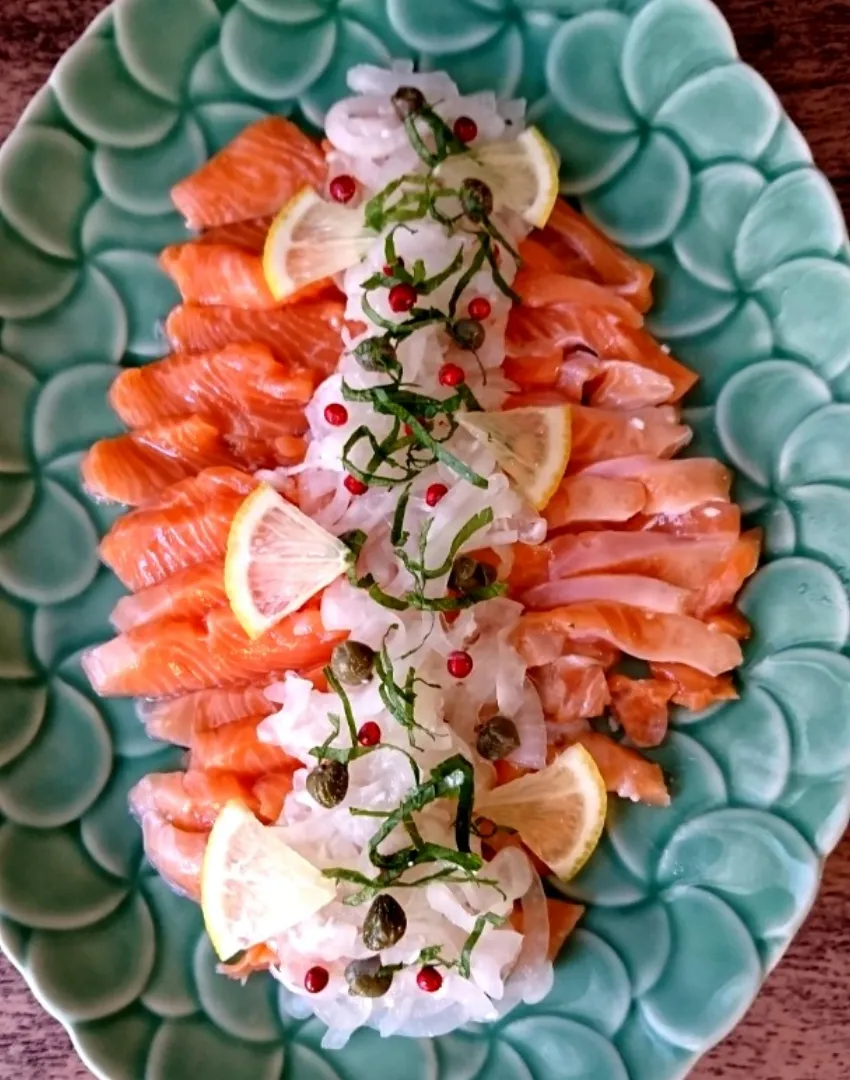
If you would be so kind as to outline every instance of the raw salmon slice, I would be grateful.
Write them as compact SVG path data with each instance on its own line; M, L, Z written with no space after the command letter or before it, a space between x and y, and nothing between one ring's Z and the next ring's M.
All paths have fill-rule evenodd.
M592 464L586 468L583 475L613 478L641 482L646 492L646 502L642 511L648 515L664 514L671 515L682 514L704 504L729 500L732 477L730 471L717 460L705 458L689 458L673 460L660 460L650 457L624 457Z
M666 680L652 678L644 679L633 679L621 674L613 674L608 677L611 700L611 709L614 716L621 725L632 745L641 748L648 748L660 745L666 736L668 724L669 704L675 690L674 686Z
M577 212L565 200L559 200L546 226L536 237L537 241L566 267L574 266L578 260L592 280L598 280L631 302L639 312L646 312L652 304L651 285L655 273L651 267L632 258L615 245L587 219Z
M154 810L142 815L140 822L142 829L144 849L148 860L154 868L175 891L196 901L200 902L202 866L208 839L208 832L191 832L177 828Z
M597 310L628 326L639 327L643 325L643 318L634 306L606 287L586 279L524 267L518 273L513 285L514 290L522 297L522 305L532 309L568 306L582 311Z
M646 487L636 480L582 474L565 477L552 499L543 512L551 532L580 522L620 522L627 521L644 510L647 499Z
M607 572L636 574L656 578L687 589L698 589L708 584L723 565L734 545L724 539L679 537L659 532L628 532L598 531L556 537L537 554L537 567L542 569L547 547L552 559L547 568L549 577L554 580L580 575Z
M729 675L713 677L686 665L669 663L652 663L651 670L654 677L668 681L672 690L672 702L693 711L701 711L718 702L738 699L738 694Z
M313 373L281 363L266 345L248 342L212 352L194 354L178 353L140 368L127 369L120 374L110 389L110 404L127 427L138 428L167 419L198 415L225 433L270 440L282 434L302 435L308 426L303 409L312 396L316 380Z
M195 731L190 748L192 767L198 770L226 770L242 776L260 777L268 773L288 770L292 772L301 767L299 762L277 746L259 740L256 730L265 717L257 716L236 721L216 728Z
M194 244L224 244L239 247L258 255L263 252L269 230L274 219L272 214L261 217L214 227L203 232L193 239Z
M694 592L651 577L631 574L590 574L582 577L572 577L535 586L522 595L521 600L530 610L545 610L573 603L592 601L613 601L657 612L671 614L688 614L694 600Z
M172 188L172 200L191 228L206 228L273 214L305 186L322 187L326 177L325 158L319 146L290 121L278 116L270 116L251 125L196 172Z
M757 529L743 534L733 547L727 558L714 569L709 580L703 586L695 606L696 613L702 616L724 608L731 604L740 591L747 579L755 572L760 558L762 542L762 531Z
M604 779L608 790L625 798L652 806L666 807L670 805L670 798L661 768L635 751L619 744L607 736L594 732L589 732L580 736L577 741L586 748L594 759Z
M209 469L164 489L153 502L120 518L111 528L101 543L100 552L102 558L128 589L137 590L157 584L173 573L223 555L232 521L238 507L258 484L253 477L241 471L228 468Z
M677 401L697 382L697 375L672 358L644 329L629 326L596 309L579 309L566 306L535 309L525 305L512 307L508 322L506 345L508 355L513 357L548 356L557 348L583 349L610 361L627 361L648 369L668 379L674 389L670 400Z
M292 790L293 786L293 770L290 768L284 771L267 773L256 780L254 784L252 793L257 806L257 813L264 820L270 823L277 823L282 813L285 800Z
M162 697L216 687L236 686L260 677L327 663L334 646L346 635L324 631L318 610L306 610L288 617L257 641L250 641L228 607L220 608L199 619L166 619L143 625L87 652L82 662L92 685L102 696Z
M122 599L117 603L111 615L111 621L117 630L126 631L149 622L167 617L188 618L201 615L228 602L224 582L224 561L218 560L187 567L175 573L163 581Z
M157 773L146 775L132 790L129 797L130 809L140 821L147 813L154 811L177 828L188 831L205 832L211 828L226 803L232 799L251 802L251 786L233 773L217 770L192 770L187 772Z
M334 371L342 353L341 331L344 324L344 306L334 299L296 304L275 310L259 311L229 307L209 307L188 304L175 308L169 316L166 325L167 333L175 352L204 352L224 349L229 345L247 342L259 342L268 346L279 360L295 368L307 368L323 380Z
M265 684L252 684L231 689L210 689L160 701L142 700L137 705L137 713L150 736L179 746L190 747L195 731L216 728L248 717L269 715L279 708L265 696Z
M277 462L271 452L258 443L240 443L238 453L217 428L200 417L190 416L154 424L127 434L97 442L85 456L81 468L85 488L95 498L136 506L149 502L167 487L211 467L272 466Z
M562 734L577 734L586 727L586 720L601 715L611 700L604 669L588 658L567 654L534 669L531 676L540 697L546 719L568 729L573 724L574 731L564 730Z
M630 361L605 359L583 350L573 350L564 360L559 375L558 386L577 402L585 401L590 405L618 409L637 409L672 402L675 398L675 388L670 377Z
M572 642L601 640L636 658L648 661L682 663L710 675L719 675L738 666L742 660L740 645L734 638L711 629L697 619L686 616L647 612L618 602L577 603L549 611L524 614L513 634L514 644L529 666L538 666L541 648L548 657L555 641Z
M160 265L173 280L185 302L209 305L218 305L257 309L266 309L279 307L267 285L260 256L235 245L208 242L203 244L189 243L166 247L160 256Z

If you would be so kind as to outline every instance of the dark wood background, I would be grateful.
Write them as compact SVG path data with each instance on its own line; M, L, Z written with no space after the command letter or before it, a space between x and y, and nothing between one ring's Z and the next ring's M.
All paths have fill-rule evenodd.
M696 1069L691 1080L846 1080L850 1073L850 842L847 838L827 866L822 892L812 915L777 971L771 976L756 1004L737 1030ZM816 159L838 190L846 215L850 210L850 0L718 0L736 34L741 54L771 82L812 146ZM56 60L105 4L105 0L0 0L0 140L8 133L27 101L45 80ZM90 1074L79 1064L61 1027L38 1008L15 972L0 959L0 1080L80 1080Z

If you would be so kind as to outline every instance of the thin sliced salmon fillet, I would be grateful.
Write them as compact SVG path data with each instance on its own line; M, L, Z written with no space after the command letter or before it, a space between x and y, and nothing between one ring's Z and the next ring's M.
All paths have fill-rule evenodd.
M533 309L544 308L548 310L568 306L582 311L593 310L602 312L625 325L637 328L643 325L643 318L634 306L605 287L590 280L523 267L518 273L513 285L514 290L521 296L523 305Z
M630 361L606 359L584 351L573 350L565 359L561 367L557 385L574 400L605 408L624 409L637 409L672 402L676 395L675 387L668 376Z
M643 409L627 412L573 405L573 442L570 463L571 472L593 463L618 457L641 455L670 457L689 443L692 437L691 429L678 423L673 412L665 407Z
M111 406L128 427L138 428L167 419L198 415L226 434L272 439L282 434L302 435L308 428L304 408L312 396L316 382L315 375L305 369L294 368L280 362L266 345L247 342L210 353L177 353L148 365L123 371L111 386L109 397Z
M669 704L676 688L667 680L651 678L643 679L633 679L621 674L610 674L608 680L611 697L611 711L624 730L631 744L639 748L648 748L660 745L666 736L669 716Z
M733 547L730 553L723 563L715 568L709 580L703 586L694 609L698 615L703 616L726 607L731 604L742 588L745 581L755 572L760 558L762 543L762 533L759 528L743 534Z
M565 734L577 734L586 727L586 721L603 713L611 700L604 668L589 658L572 655L563 655L547 664L534 668L531 677L538 692L547 721L561 725Z
M214 688L160 701L144 700L137 703L137 713L150 736L179 746L190 747L195 731L213 729L249 717L270 715L279 708L265 696L265 684L259 683L230 689Z
M175 308L169 316L166 325L167 333L175 352L204 352L224 349L230 345L248 342L259 342L268 346L279 360L295 368L307 368L323 380L335 370L343 350L341 335L344 307L335 299L295 304L275 310L260 311L230 307L210 307L188 304Z
M709 537L726 540L731 543L737 540L741 531L742 513L740 507L729 502L712 502L691 509L681 514L660 514L649 516L641 514L627 523L624 528L659 531L674 535L686 537Z
M146 775L130 792L129 801L132 812L141 820L147 813L154 811L179 829L196 832L205 832L211 828L226 803L233 799L251 803L251 785L234 774L219 770L191 770L187 772L157 773Z
M521 600L530 610L545 610L569 604L590 601L613 601L657 612L671 614L688 614L694 601L694 593L690 590L676 586L652 577L624 573L620 574L591 574L584 576L567 578L538 585L522 594Z
M186 567L161 582L121 599L116 605L111 615L111 621L116 629L123 632L146 623L167 617L188 618L201 615L228 602L224 581L224 566L221 559Z
M260 677L327 663L334 646L346 636L324 631L318 611L305 610L288 617L257 641L250 641L229 608L220 608L198 619L166 619L143 625L86 652L83 664L92 685L100 695L120 696L163 697L217 687L236 686Z
M266 773L255 781L252 793L257 806L257 815L271 824L277 823L281 816L285 800L292 790L293 786L293 770L290 768L286 770Z
M274 214L304 186L321 189L326 177L326 162L320 147L289 120L278 116L270 116L251 125L196 172L172 188L172 200L191 228L207 228Z
M689 458L669 460L635 456L620 458L594 463L586 468L583 475L638 481L644 486L647 496L643 512L648 515L663 514L674 515L684 513L702 504L729 500L732 480L731 472L721 462L706 458Z
M566 476L543 512L551 532L583 522L624 522L645 510L647 499L647 491L643 484L636 480L582 474Z
M238 508L259 483L253 477L239 470L228 468L209 469L165 489L151 503L120 518L111 528L101 543L100 552L102 558L128 589L139 590L158 583L180 570L224 555L231 523Z
M729 675L713 677L686 665L667 663L654 663L650 665L653 676L668 681L672 689L672 702L693 711L700 711L718 702L736 700L739 696Z
M512 308L508 321L506 347L510 357L551 356L554 350L560 348L589 351L607 360L632 362L667 378L674 387L671 401L677 401L697 382L697 376L669 355L645 330L628 326L596 309L579 309L566 307L540 308L536 309L523 305Z
M650 612L611 601L574 604L544 612L524 614L511 637L516 647L530 667L538 666L541 648L548 657L555 641L561 640L564 644L586 640L601 640L636 658L648 661L683 663L709 675L718 675L736 668L742 661L740 645L734 638L712 630L694 617Z
M651 267L632 258L614 244L586 218L577 212L564 200L559 200L545 228L535 236L537 241L565 266L570 267L579 259L588 275L606 285L614 292L626 298L641 312L647 311L652 304L651 285L654 273Z
M165 248L160 256L160 265L173 280L184 302L208 305L219 305L264 310L280 306L273 297L266 282L261 258L239 246L213 243L197 244L190 242Z
M278 461L260 441L240 441L238 451L218 429L200 417L189 416L147 426L127 434L97 442L86 455L81 466L83 481L87 491L95 498L136 506L149 502L168 487L208 468L221 467L239 468L273 466Z
M558 386L561 373L567 355L572 355L571 351L557 345L547 354L516 357L507 356L501 369L506 378L517 384L523 390L532 390L546 388L554 388Z
M198 770L225 770L241 776L259 777L272 772L294 771L302 765L278 746L260 741L256 730L265 717L257 716L236 721L216 728L195 731L190 748L192 767Z
M605 781L608 791L633 801L639 801L651 806L666 807L670 805L670 798L661 768L635 751L619 744L607 736L594 732L589 732L580 736L577 740L593 757Z
M598 531L556 537L537 553L537 567L542 570L547 549L552 561L545 568L552 580L586 574L607 572L636 574L656 578L687 589L699 589L708 585L723 566L734 546L724 539L679 537L659 532L628 532Z
M752 628L748 620L731 604L713 611L704 616L704 621L714 629L727 633L741 641L750 639L752 632Z
M548 959L553 963L557 960L566 942L576 928L585 911L584 906L557 899L547 898L546 902L548 914L549 930L549 942L547 952Z
M177 892L199 902L201 893L201 877L203 862L208 840L208 832L191 832L177 828L154 810L142 815L140 821L142 829L144 849L149 862L172 888Z
M235 222L211 228L201 233L191 241L197 244L224 244L240 247L255 254L261 254L264 249L269 230L274 219L272 214L264 216Z

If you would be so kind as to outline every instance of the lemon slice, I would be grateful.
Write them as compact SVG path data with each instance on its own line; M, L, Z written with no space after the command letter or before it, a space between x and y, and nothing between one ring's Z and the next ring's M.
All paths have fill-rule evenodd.
M336 886L315 867L285 843L277 828L262 825L242 802L229 801L218 816L209 838L202 869L201 886L201 904L207 931L219 957L226 962L248 947L266 942L315 914L336 896Z
M461 425L491 450L500 466L535 509L542 510L549 502L563 478L571 453L571 414L569 405L527 407L501 412L469 412L458 416Z
M564 751L553 763L536 773L528 774L483 794L476 802L475 811L496 824L516 829L525 845L553 870L561 880L567 881L576 875L594 851L602 835L607 807L605 783L591 755L578 743Z
M519 214L531 225L540 228L545 226L553 210L559 194L559 161L552 147L537 128L531 127L515 140L485 143L468 153L449 157L437 168L436 175L451 187L458 188L467 177L484 181L493 191L495 209L508 208Z
M301 189L279 213L272 224L267 237L263 257L264 276L275 300L284 300L308 286L347 269L361 260L375 241L375 234L365 228L363 211L324 200L310 187Z
M225 565L225 589L231 608L245 631L252 639L256 639L287 615L297 610L309 599L332 582L347 568L351 552L343 543L323 529L268 485L262 483L241 505L232 522L228 538Z

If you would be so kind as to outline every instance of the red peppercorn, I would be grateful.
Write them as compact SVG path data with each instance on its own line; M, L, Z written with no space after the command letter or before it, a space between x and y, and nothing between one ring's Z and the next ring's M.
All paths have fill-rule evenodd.
M448 492L447 486L441 483L433 483L427 489L425 495L425 499L428 506L434 508Z
M483 321L490 317L492 310L490 302L485 297L476 297L468 304L468 311L471 318L479 321Z
M327 423L332 426L342 426L348 422L348 414L347 410L342 404L336 403L329 403L324 410L324 417Z
M493 246L493 257L496 265L500 265L502 258L502 254L500 246L497 244Z
M388 277L393 276L394 271L392 266L389 264L384 264L382 268L383 274Z
M465 382L465 373L459 365L452 363L446 363L440 368L438 377L441 385L448 387L456 387Z
M339 203L345 204L351 201L355 196L357 189L357 185L355 180L351 175L344 174L336 177L332 180L329 186L330 195L333 200Z
M429 993L433 993L437 991L442 987L443 981L443 976L435 967L427 966L421 969L417 975L417 985L423 991Z
M478 127L475 121L471 117L461 116L455 123L453 129L455 136L461 141L465 143L470 143L475 140L478 134Z
M329 980L329 972L323 966L314 966L307 971L304 980L304 986L308 993L313 994L317 994L323 991L327 987Z
M405 283L399 283L391 288L389 294L389 303L393 312L398 313L404 313L409 311L415 306L417 299L417 294L416 290L412 285Z
M374 721L368 721L362 725L358 732L357 738L359 743L365 747L372 747L377 745L381 740L381 730L379 725Z
M368 489L368 485L364 483L354 476L349 474L345 476L344 485L351 494L357 496L364 494Z
M457 679L464 679L472 672L473 666L473 660L469 653L459 650L451 653L447 659L447 669L450 675Z

